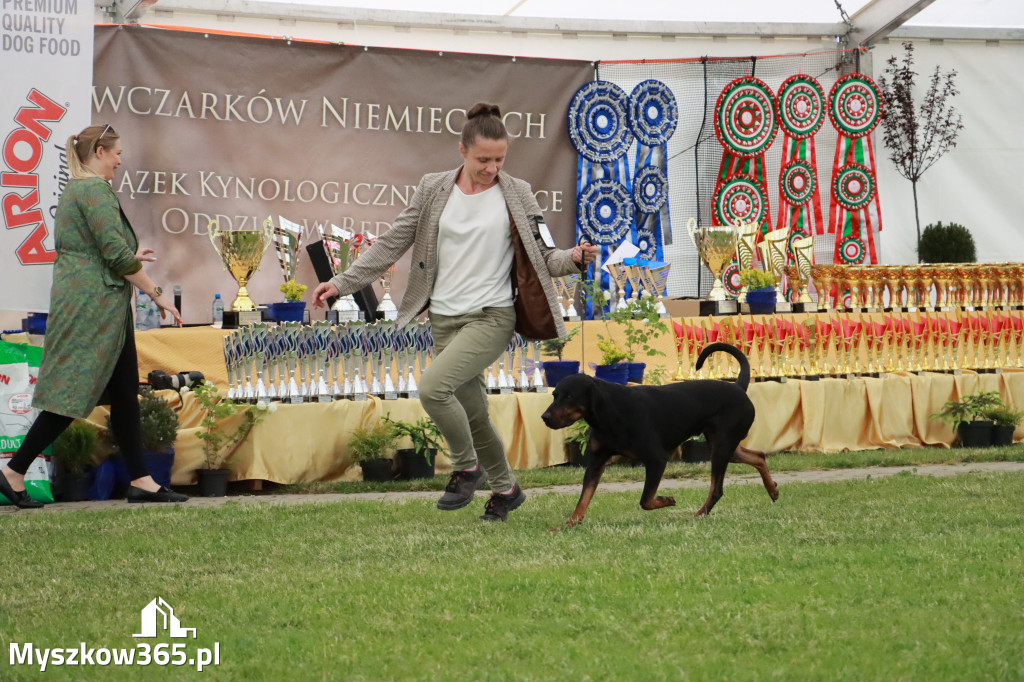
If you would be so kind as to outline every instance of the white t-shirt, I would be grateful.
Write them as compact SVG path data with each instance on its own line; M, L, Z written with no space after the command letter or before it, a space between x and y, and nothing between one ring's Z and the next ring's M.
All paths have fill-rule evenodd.
M478 311L485 307L508 307L514 304L511 286L511 269L513 254L508 211L500 186L496 185L482 192L467 196L456 184L440 217L437 250L438 255L437 274L431 297L430 310L442 315L455 316Z

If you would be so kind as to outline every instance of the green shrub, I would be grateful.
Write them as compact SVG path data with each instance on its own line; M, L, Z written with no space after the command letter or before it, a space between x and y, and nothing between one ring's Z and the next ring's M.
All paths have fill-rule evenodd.
M67 473L76 475L84 472L91 464L97 449L99 438L97 429L86 422L77 419L53 442L53 455Z
M382 420L372 427L361 427L354 429L347 444L349 448L353 463L361 463L375 459L388 459L392 458L397 445L398 439L391 424Z
M140 404L140 418L143 450L151 452L160 452L173 445L177 437L178 425L178 417L167 401L160 397L151 389L146 389L141 393Z
M771 287L774 287L776 283L776 278L773 273L757 269L743 269L740 274L742 284L747 286L749 290L753 290Z
M944 226L942 221L929 225L922 232L918 249L918 255L921 262L926 263L972 263L976 261L976 248L972 233L965 227L954 222Z
M1024 411L1020 410L1016 410L1006 405L1000 405L987 409L983 414L984 418L994 421L998 426L1011 426L1016 427L1024 418Z

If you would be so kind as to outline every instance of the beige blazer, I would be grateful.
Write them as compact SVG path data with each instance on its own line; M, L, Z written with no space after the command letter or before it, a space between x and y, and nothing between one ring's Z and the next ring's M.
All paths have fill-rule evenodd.
M376 281L412 246L413 251L407 287L399 305L397 325L406 324L428 307L437 271L437 243L440 217L449 198L461 168L422 177L410 204L394 221L391 229L385 233L342 274L329 280L342 295L351 294ZM559 336L567 335L551 278L582 272L582 267L571 259L571 251L547 247L540 237L535 219L543 217L529 184L502 171L497 177L515 227L521 238L530 262L541 283Z

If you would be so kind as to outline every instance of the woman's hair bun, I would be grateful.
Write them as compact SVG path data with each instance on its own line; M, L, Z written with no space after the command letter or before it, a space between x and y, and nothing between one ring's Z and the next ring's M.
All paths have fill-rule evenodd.
M493 116L499 118L501 117L500 108L495 104L480 102L473 105L467 112L467 119L471 120L481 116Z

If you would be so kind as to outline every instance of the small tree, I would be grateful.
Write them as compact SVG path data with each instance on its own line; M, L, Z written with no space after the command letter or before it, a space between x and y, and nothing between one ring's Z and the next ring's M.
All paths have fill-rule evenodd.
M891 159L900 174L912 182L918 247L920 247L921 233L917 192L917 184L924 172L956 144L959 131L963 129L962 116L948 102L960 92L955 85L956 70L942 74L937 65L919 110L914 107L913 91L917 74L913 69L913 44L905 41L903 61L899 63L895 55L890 57L878 83L885 111L882 123L885 145L889 150Z

